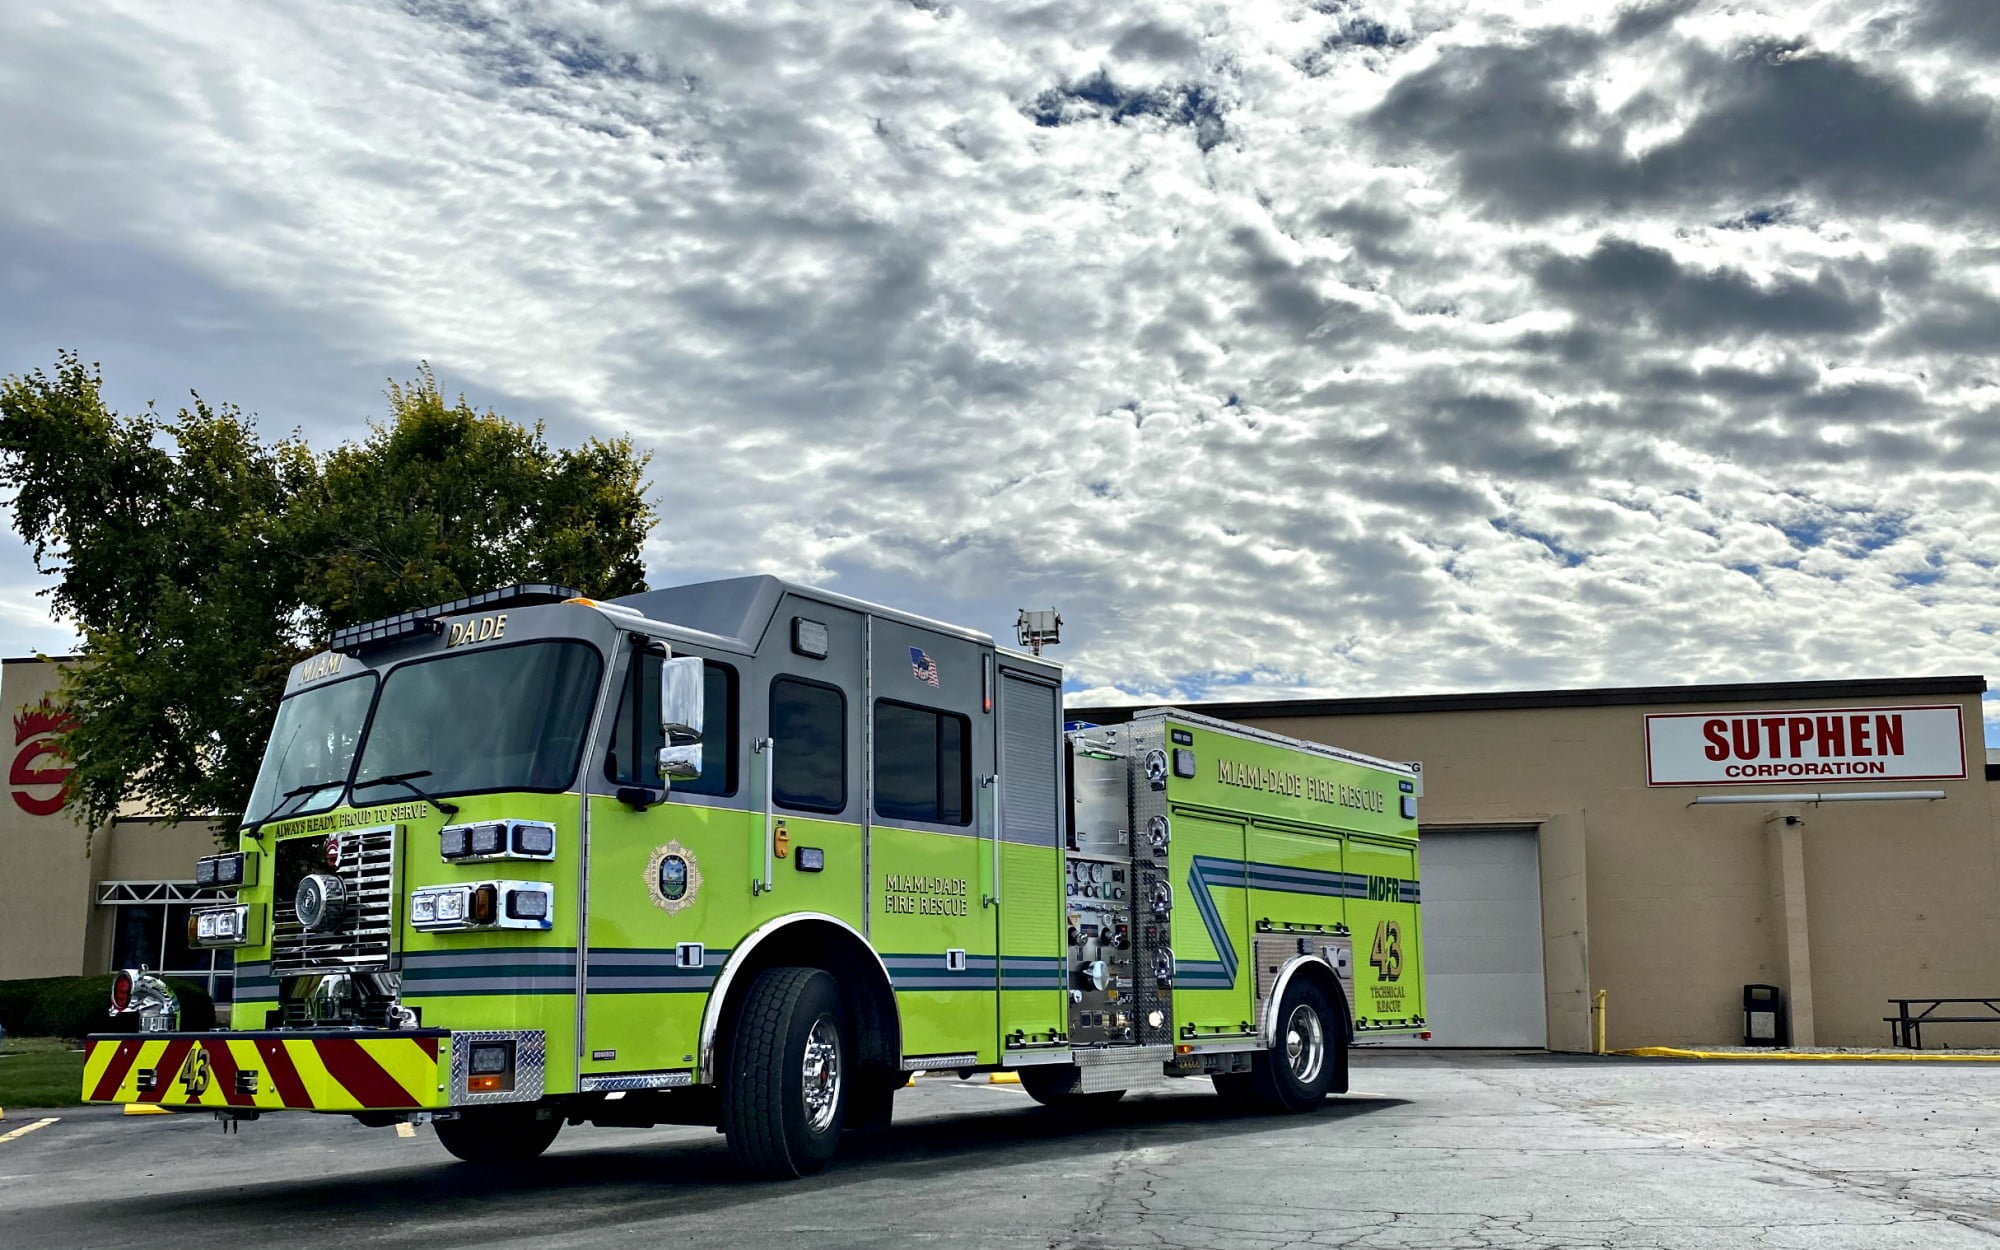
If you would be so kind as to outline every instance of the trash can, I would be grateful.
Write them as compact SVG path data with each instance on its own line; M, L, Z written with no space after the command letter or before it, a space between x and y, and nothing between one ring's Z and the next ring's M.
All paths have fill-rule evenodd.
M1747 984L1743 986L1744 1045L1779 1047L1789 1044L1789 1021L1780 986L1764 984Z

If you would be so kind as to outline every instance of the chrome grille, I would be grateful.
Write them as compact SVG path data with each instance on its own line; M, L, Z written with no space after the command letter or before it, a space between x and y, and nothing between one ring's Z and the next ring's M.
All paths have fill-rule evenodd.
M345 914L334 931L307 932L296 917L293 895L298 873L287 861L303 857L313 871L323 871L324 837L295 838L279 845L278 895L273 899L272 975L278 977L330 971L388 970L392 967L395 869L395 843L393 827L340 832L342 861L337 873L348 893Z

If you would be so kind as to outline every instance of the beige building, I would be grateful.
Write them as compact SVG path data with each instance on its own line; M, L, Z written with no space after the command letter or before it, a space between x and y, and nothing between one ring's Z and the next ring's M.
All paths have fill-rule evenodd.
M1984 750L1980 676L1191 705L1210 715L1425 766L1421 853L1425 971L1436 1044L1590 1048L1593 991L1606 990L1611 1047L1742 1042L1744 985L1781 986L1795 1044L1885 1045L1892 998L2000 996L2000 845ZM1924 1046L2000 1046L1999 1025L1925 1027ZM1072 719L1116 721L1119 709L1071 709Z
M68 770L52 746L60 724L60 663L36 659L8 659L0 664L0 707L7 711L9 740L7 798L0 802L0 980L99 973L139 964L209 983L213 994L227 998L230 981L230 953L190 950L184 937L196 859L216 848L207 826L192 822L174 825L146 818L120 818L88 835L67 790Z

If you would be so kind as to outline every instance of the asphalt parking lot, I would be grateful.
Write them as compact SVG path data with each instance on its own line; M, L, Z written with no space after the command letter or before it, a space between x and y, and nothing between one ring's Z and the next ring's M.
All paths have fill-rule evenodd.
M8 1113L0 1134L53 1114L57 1122L0 1143L0 1244L29 1247L264 1244L393 1247L739 1246L1256 1247L1867 1247L1991 1247L2000 1236L2000 1072L1984 1064L1713 1064L1543 1056L1370 1054L1356 1057L1355 1092L1304 1118L1225 1116L1204 1081L1161 1082L1089 1123L1060 1123L1012 1087L926 1078L899 1095L896 1127L807 1182L750 1185L735 1179L719 1137L705 1129L568 1129L536 1167L492 1179L453 1162L426 1128L407 1138L334 1118L272 1117L225 1136L213 1121L183 1116L123 1117L104 1109Z

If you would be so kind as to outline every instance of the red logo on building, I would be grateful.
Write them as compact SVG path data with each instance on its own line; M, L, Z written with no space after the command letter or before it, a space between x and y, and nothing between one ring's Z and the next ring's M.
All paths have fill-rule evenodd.
M62 754L59 736L73 725L73 717L44 698L38 704L26 706L14 717L16 753L9 774L12 798L20 808L34 816L51 816L62 810L71 796L69 780L73 771ZM37 766L44 760L53 761L51 766Z

